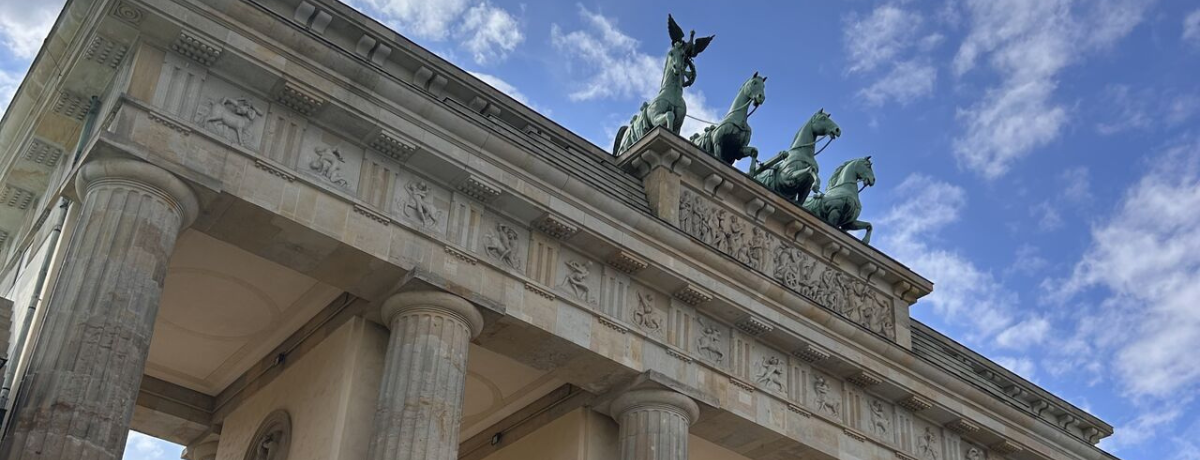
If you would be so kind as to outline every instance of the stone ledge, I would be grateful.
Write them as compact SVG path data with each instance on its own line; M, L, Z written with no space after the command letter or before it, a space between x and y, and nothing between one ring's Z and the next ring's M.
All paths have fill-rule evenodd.
M896 404L914 412L920 412L932 408L933 402L919 395L911 395L896 402Z
M690 305L695 306L711 301L714 297L698 287L691 284L685 284L683 287L675 291L674 297Z
M557 295L549 290L535 284L531 282L525 282L524 285L526 289L548 300L553 301L557 299Z
M621 250L616 250L607 260L608 264L621 271L627 274L634 274L648 267L648 262L628 252Z
M478 264L478 259L466 252L458 249L452 246L446 245L443 250L448 254L472 265Z

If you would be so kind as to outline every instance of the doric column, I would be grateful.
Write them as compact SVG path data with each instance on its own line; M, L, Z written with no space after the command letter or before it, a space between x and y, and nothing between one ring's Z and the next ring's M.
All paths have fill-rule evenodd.
M385 358L385 365L368 458L372 460L457 460L458 443L466 374L467 352L470 340L481 332L484 323L480 312L464 299L442 291L414 291L395 294L384 303L381 313L391 332Z
M699 417L699 408L691 398L673 391L663 390L634 390L621 395L611 403L610 412L619 424L618 442L620 447L620 460L688 460L689 427Z
M195 219L199 206L192 190L172 174L150 164L132 160L106 159L83 165L75 183L83 204L78 223L65 250L60 273L47 298L45 319L14 409L11 429L0 450L0 459L92 459L115 460L121 459L144 368L169 259L180 231Z

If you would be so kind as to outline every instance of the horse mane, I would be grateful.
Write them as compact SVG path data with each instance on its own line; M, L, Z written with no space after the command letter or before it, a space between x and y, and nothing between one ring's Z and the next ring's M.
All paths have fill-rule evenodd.
M841 184L844 181L841 176L846 167L852 163L853 163L859 160L854 159L845 162L837 167L834 171L829 182L828 183L826 189L830 190L834 187Z

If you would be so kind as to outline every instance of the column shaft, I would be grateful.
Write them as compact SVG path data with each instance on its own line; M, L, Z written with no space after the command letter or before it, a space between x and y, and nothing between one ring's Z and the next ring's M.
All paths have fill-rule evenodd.
M619 426L618 440L621 460L687 460L688 456L689 426L698 418L699 410L697 405L689 398L678 393L664 390L636 390L624 394L612 402L611 411Z
M84 165L77 182L83 202L79 223L68 244L59 277L49 294L45 319L18 399L14 404L12 427L0 453L3 459L121 459L143 371L168 263L178 232L196 215L196 198L183 183L162 169L132 160L105 160Z
M467 353L470 339L482 329L482 318L474 307L461 298L443 292L419 291L398 294L387 301L383 309L383 317L391 329L369 457L374 460L453 460L457 458L458 442L466 375Z

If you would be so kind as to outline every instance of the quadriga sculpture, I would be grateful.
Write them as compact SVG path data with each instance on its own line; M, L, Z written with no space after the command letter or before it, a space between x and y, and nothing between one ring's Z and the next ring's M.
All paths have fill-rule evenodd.
M758 149L749 146L752 131L748 123L748 116L752 113L750 106L756 108L765 101L765 83L767 79L756 73L742 85L725 117L717 124L705 128L704 132L693 135L691 141L703 150L724 162L730 164L747 157L757 160Z
M875 177L869 155L867 157L850 160L844 163L835 170L823 195L819 193L810 198L803 204L804 208L826 222L842 230L867 230L862 239L863 243L869 244L872 231L872 223L858 220L862 208L859 196L861 189L858 185L859 180L863 182L863 188L874 185Z
M672 43L666 58L659 92L655 98L648 102L644 102L638 112L632 117L629 125L623 126L618 130L614 143L613 154L619 154L626 150L656 126L665 126L677 135L680 131L686 114L686 105L683 99L683 88L690 86L695 82L696 72L693 59L706 48L715 36L703 37L696 40L694 30L686 42L683 31L669 14L668 27Z
M819 170L815 157L819 152L815 150L815 144L820 137L826 137L831 141L841 135L840 128L823 109L819 109L796 134L790 149L780 153L770 160L760 165L751 167L750 173L756 181L799 205L804 203L810 191L817 192L820 186Z

